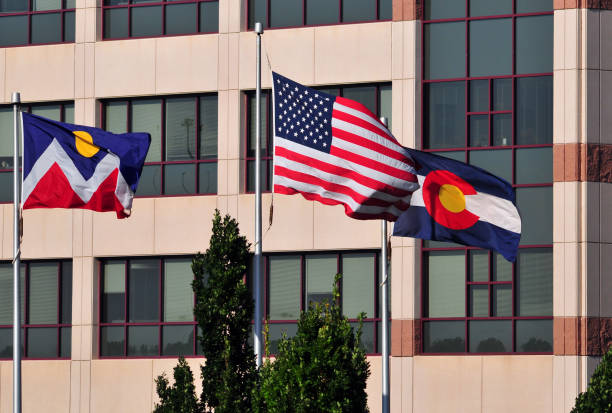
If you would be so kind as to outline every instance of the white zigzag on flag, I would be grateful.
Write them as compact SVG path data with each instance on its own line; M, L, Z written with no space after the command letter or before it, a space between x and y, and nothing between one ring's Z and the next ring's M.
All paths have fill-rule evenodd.
M80 173L67 153L57 140L53 139L51 143L36 161L32 168L23 181L22 192L22 204L24 204L39 182L54 164L57 164L65 175L71 187L78 196L87 204L102 182L104 182L115 169L119 169L120 163L119 157L115 154L109 153L100 161L96 167L93 175L87 181ZM133 193L119 170L115 195L125 209L130 209L132 203Z

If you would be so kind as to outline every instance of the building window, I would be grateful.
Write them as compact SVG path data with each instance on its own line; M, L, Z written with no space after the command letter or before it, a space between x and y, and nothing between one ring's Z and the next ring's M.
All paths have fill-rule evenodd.
M316 87L316 89L335 96L340 96L357 101L363 104L375 114L388 119L388 126L391 130L391 94L392 88L390 83L382 83L378 84L360 84L356 85ZM273 177L272 164L273 149L272 144L272 124L271 120L272 102L270 95L270 90L263 90L261 101L261 179L263 191L270 191ZM250 91L245 94L246 115L245 144L244 152L245 156L245 192L254 192L255 188L256 144L255 140L256 128L255 118L256 114L255 91Z
M426 0L424 4L423 45L423 131L421 144L425 150L481 167L513 184L522 218L522 236L517 260L513 265L496 253L450 243L424 241L422 251L423 298L422 303L423 353L552 353L552 104L552 71L553 29L552 0L459 1Z
M191 269L191 257L149 258L105 259L100 262L99 290L100 294L99 329L99 353L101 357L151 357L201 354L196 343L196 334L197 324L194 318L194 294L192 288L193 273Z
M25 358L35 359L58 358L71 358L72 292L72 262L68 260L60 261L38 261L22 262L20 279L22 335L22 352ZM12 342L13 338L12 326L13 322L13 265L9 263L0 263L0 359L11 359L13 350Z
M12 105L0 105L0 136L4 137L0 142L0 203L13 202L13 132L13 109ZM74 123L74 103L70 102L62 102L58 103L28 104L21 105L21 110L30 113L58 121L69 123Z
M103 39L112 39L165 36L204 33L218 33L219 10L218 0L182 0L178 2L174 0L103 0Z
M276 28L323 25L388 20L392 19L392 0L340 0L336 1L324 0L248 0L248 28L253 30L255 22L261 22L265 28Z
M152 140L137 190L137 196L181 195L190 194L217 194L217 150L218 116L217 93L204 95L193 95L128 99L104 101L102 105L103 119L102 123L106 130L114 133L137 132L149 132Z
M276 353L283 333L290 337L297 333L297 323L301 311L307 309L309 304L332 299L332 291L334 278L337 273L343 273L340 289L340 303L343 315L347 317L356 330L358 323L358 317L361 312L367 313L363 323L361 343L367 353L380 353L381 342L380 298L378 292L379 255L377 251L348 251L344 252L327 252L280 254L268 254L264 255L265 277L264 309L268 325L270 354Z
M2 0L0 4L0 47L6 47L37 44L68 43L75 41L75 0Z

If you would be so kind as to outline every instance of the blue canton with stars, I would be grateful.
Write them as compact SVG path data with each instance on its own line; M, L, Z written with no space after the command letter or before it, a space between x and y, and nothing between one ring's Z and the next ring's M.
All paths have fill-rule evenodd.
M273 72L275 111L274 109L275 123L275 135L326 153L330 152L332 137L332 111L335 98L334 96L304 86Z

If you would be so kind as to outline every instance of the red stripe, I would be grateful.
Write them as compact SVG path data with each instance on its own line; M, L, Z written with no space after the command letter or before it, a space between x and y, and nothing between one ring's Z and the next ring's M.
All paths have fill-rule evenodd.
M276 193L289 195L300 194L306 199L312 201L317 201L327 205L343 205L345 210L345 214L351 218L363 220L382 219L393 222L399 217L389 212L385 212L377 214L372 214L360 213L352 211L349 206L336 200L323 197L321 195L312 193L298 191L292 188L291 188L276 184L274 186L274 192Z
M376 170L405 181L412 182L417 182L417 179L416 175L410 172L390 166L381 162L376 161L370 158L336 147L332 145L330 149L330 154L357 164Z
M358 117L351 114L346 113L334 108L332 113L332 117L346 122L362 128L367 130L375 134L381 138L381 139L385 139L393 143L398 144L397 140L391 135L387 134L387 132Z
M367 187L384 192L397 197L406 197L413 192L404 190L368 177L351 170L313 158L307 156L290 150L284 147L276 146L275 151L275 155L306 165L308 167L321 170L328 173L345 177ZM409 182L416 182L416 176L415 180Z
M344 185L336 184L306 173L300 172L277 165L275 165L274 174L278 176L282 176L292 180L317 186L329 191L342 194L348 196L361 205L387 207L394 205L401 210L407 209L410 205L400 199L394 202L387 201L377 198L368 197L363 195Z
M355 144L377 152L388 157L398 160L406 164L407 167L414 167L414 162L407 155L384 146L378 143L373 142L370 140L342 129L332 128L332 136Z

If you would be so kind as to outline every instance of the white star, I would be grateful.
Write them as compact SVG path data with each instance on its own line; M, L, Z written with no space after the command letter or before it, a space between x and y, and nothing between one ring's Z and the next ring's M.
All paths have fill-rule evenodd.
M323 119L323 123L327 123L327 119Z
M282 107L284 105L281 103L279 103L279 107Z
M303 135L304 132L304 129L302 129L304 128L300 129L300 131Z
M296 118L296 114L294 112L292 117L295 118Z
M312 107L315 109L317 109L318 106L316 104Z
M279 115L278 118L280 120L282 120L283 116L281 115Z
M307 141L308 138L306 137L308 136L304 136L304 141Z
M305 127L307 128L305 129L307 129L311 126L307 124Z
M300 93L299 98L302 99L303 97L302 93L301 95Z
M295 90L297 92L299 90L298 87L295 87L294 91Z
M308 134L311 136L313 136L313 132L312 131Z
M283 113L284 114L286 115L287 114L287 110L284 110Z
M294 125L290 125L290 129L294 130L292 129L294 129Z
M287 99L284 99L284 103L287 103Z
M296 125L297 124L298 127L300 125L300 121L297 121Z
M324 133L327 137L328 133L326 130Z
M323 105L323 101L321 99L320 104L321 105Z
M324 112L328 112L326 111L328 110L325 106L324 111Z
M288 82L287 84L286 82L285 87L287 87L288 89L289 85Z
M304 93L307 95L308 95L309 91L308 93L308 89L307 91L306 89Z
M278 81L276 82L280 84L280 79L275 80Z
M278 93L279 96L282 96L282 92L280 90Z
M294 132L294 137L297 137L298 136L297 132Z
M283 130L282 129L280 126L278 129L279 132Z
M323 146L326 147L328 145L325 143L323 143Z
M318 115L321 116L322 116L322 112L318 112Z
M312 102L313 100L313 98L309 98L309 101Z

